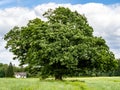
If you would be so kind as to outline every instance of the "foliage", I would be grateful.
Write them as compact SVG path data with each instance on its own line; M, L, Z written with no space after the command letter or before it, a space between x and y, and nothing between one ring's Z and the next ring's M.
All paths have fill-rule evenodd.
M5 77L7 68L8 68L8 65L6 64L0 63L0 78Z
M27 73L27 77L35 77L33 78L39 77L40 67L27 66L24 68L25 73L26 71Z
M11 61L7 69L6 73L6 77L13 77L14 75L13 67Z
M118 59L118 67L115 71L115 75L118 76L120 76L120 59Z
M13 66L13 71L16 72L24 72L25 70L25 68L23 67Z
M43 20L37 18L33 20L30 20L27 26L21 27L15 27L8 32L5 36L5 38L4 38L7 42L6 48L9 48L11 52L15 55L14 59L18 59L20 61L21 65L26 64L27 64L31 67L35 67L40 66L41 74L43 76L48 76L50 75L55 76L56 79L62 79L62 76L70 75L73 76L75 72L86 71L86 70L94 72L97 72L101 70L103 72L110 70L113 70L117 65L114 55L109 49L109 48L106 44L105 40L101 37L97 37L93 36L93 28L89 25L85 16L80 14L76 11L72 12L69 8L60 7L53 10L51 9L46 12L45 12L43 16L49 20L47 21L41 21Z

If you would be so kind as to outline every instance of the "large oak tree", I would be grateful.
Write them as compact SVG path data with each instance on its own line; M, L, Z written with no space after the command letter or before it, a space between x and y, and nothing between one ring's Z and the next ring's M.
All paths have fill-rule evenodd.
M54 10L50 9L46 12L45 12L43 16L48 19L46 20L48 21L42 21L41 19L37 18L33 20L30 20L28 24L26 26L22 27L15 27L8 32L5 36L4 38L7 42L6 48L10 48L8 49L15 55L14 59L18 59L19 60L21 65L26 64L27 64L31 67L36 67L40 66L41 72L41 74L43 77L51 75L55 77L55 79L62 79L62 76L67 75L74 75L75 72L79 72L82 70L97 70L106 71L114 69L115 66L116 68L117 63L115 59L114 55L109 49L104 39L100 37L93 36L93 28L89 25L87 20L85 16L80 14L76 11L72 12L69 8L59 7Z

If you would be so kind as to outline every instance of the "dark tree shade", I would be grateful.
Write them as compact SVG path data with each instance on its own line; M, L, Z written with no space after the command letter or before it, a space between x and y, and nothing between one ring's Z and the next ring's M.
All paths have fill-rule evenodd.
M27 26L21 27L15 27L8 32L5 36L5 38L4 38L7 42L6 48L9 48L11 52L15 55L14 59L18 59L20 61L21 65L26 64L27 64L31 67L35 67L40 66L41 74L42 76L46 77L50 75L51 75L55 77L55 79L62 79L62 76L66 75L70 75L73 76L75 72L79 72L82 70L98 70L105 71L114 69L117 65L114 55L109 49L109 48L106 44L105 40L100 37L97 37L93 36L93 28L89 25L87 20L85 16L80 14L77 12L72 12L69 8L60 7L53 10L51 10L51 9L46 12L45 12L43 16L49 20L47 21L41 21L43 20L37 18L33 20L30 20Z
M13 67L11 61L7 69L6 76L7 77L13 77L14 75Z

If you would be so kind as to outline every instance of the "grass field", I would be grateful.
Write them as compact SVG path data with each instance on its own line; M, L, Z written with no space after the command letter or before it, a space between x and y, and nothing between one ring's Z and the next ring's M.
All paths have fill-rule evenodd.
M20 79L10 78L0 78L0 90L120 90L120 77L90 77L86 78L82 77L84 78L67 78L63 81L47 80L40 80L37 78Z

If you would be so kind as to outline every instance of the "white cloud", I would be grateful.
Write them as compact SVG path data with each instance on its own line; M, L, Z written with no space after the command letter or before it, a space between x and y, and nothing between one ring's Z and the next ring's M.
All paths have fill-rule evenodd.
M119 51L120 45L120 41L119 43L120 37L120 4L113 5L109 6L110 5L105 5L97 3L78 4L76 5L66 4L62 4L48 3L49 4L45 4L39 5L35 7L30 9L28 8L21 7L17 7L2 9L0 11L0 35L2 38L4 34L9 31L12 27L16 25L21 26L27 24L28 20L33 19L37 17L42 18L42 20L46 20L42 17L42 14L50 8L54 9L55 8L59 6L69 7L72 11L76 10L80 13L83 14L87 17L89 24L93 27L94 31L94 35L98 36L102 36L107 42L107 43L110 47L110 48L115 54L117 58L120 58L120 49ZM0 59L4 60L3 62L11 60L12 56L9 52L4 49L4 44L3 40L0 45ZM5 57L9 57L10 58L5 58Z
M0 35L3 34L4 34L9 31L12 27L17 25L18 26L22 26L26 24L27 24L28 20L35 18L36 16L34 12L34 11L31 10L27 8L15 7L11 8L9 8L2 10L0 10L0 20L1 18L0 22L0 26L1 24L0 29Z

